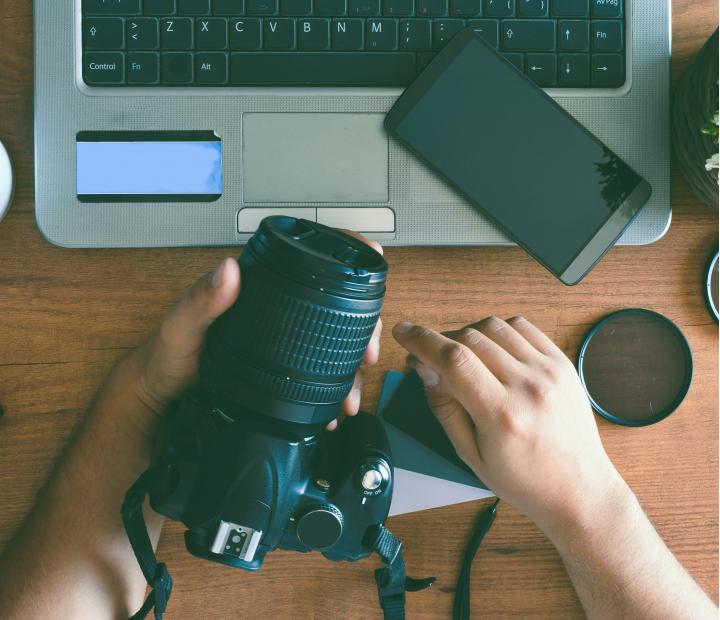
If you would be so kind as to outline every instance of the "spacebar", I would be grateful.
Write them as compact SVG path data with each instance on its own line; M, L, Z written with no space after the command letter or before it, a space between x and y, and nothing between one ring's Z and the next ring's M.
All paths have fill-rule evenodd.
M231 54L231 83L235 85L266 85L379 86L399 86L409 84L416 76L414 54L401 52L391 53L368 52L362 53L343 52L339 53L328 52L308 53L278 52L240 52Z

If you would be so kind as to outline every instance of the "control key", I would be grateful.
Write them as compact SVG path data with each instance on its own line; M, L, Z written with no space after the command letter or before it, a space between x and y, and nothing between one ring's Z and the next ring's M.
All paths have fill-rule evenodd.
M102 85L123 84L125 75L124 66L124 55L119 52L94 52L85 54L83 60L83 76L86 83L90 85Z

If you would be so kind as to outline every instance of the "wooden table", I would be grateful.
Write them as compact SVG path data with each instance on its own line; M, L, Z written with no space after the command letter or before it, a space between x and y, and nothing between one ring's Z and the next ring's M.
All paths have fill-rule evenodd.
M698 204L677 174L673 180L673 225L665 238L652 246L614 249L580 286L567 289L518 249L388 249L387 254L392 270L385 315L387 326L406 318L438 328L456 327L492 313L505 317L521 313L537 323L573 357L586 329L601 316L617 308L643 305L676 320L688 338L695 357L695 377L689 394L679 411L661 424L642 429L626 429L598 420L604 444L672 550L716 601L718 590L718 328L708 314L700 294L702 269L717 245L718 214ZM47 244L36 229L33 210L32 13L30 0L0 0L0 136L15 163L17 187L14 205L0 228L0 401L7 411L0 421L0 548L16 530L103 376L118 357L142 342L156 327L165 310L205 271L234 249L116 250L99 251L65 250ZM185 552L181 527L170 523L164 530L158 555L169 564L176 582L168 618L379 618L372 572L376 560L336 565L313 556L282 552L272 553L260 574L248 574L195 559ZM584 616L556 551L530 521L505 504L475 563L472 600L475 617L576 618ZM438 575L437 584L429 591L409 596L409 618L449 618L461 553L480 503L471 503L391 519L392 530L405 541L407 563L413 576ZM674 42L673 77L677 78L718 22L713 0L673 0ZM363 407L373 410L384 370L401 367L403 354L386 333L381 364L369 371Z

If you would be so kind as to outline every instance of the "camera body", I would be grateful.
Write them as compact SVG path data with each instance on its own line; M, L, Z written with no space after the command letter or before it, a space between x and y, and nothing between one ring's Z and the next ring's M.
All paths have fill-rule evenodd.
M389 445L381 422L366 412L349 418L334 432L322 432L303 437L251 413L230 415L218 408L205 391L199 389L181 402L171 416L168 439L156 462L159 480L150 494L151 505L155 511L187 525L185 541L189 551L198 557L249 570L259 570L267 553L277 548L305 552L317 550L330 560L359 560L372 552L368 535L374 526L383 524L388 514L392 495L393 471Z

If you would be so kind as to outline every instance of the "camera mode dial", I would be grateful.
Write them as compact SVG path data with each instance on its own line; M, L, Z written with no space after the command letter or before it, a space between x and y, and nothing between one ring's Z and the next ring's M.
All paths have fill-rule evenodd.
M309 548L318 550L330 547L338 541L342 533L343 527L343 520L342 513L334 506L328 504L312 506L305 511L297 522L297 536L300 541Z

